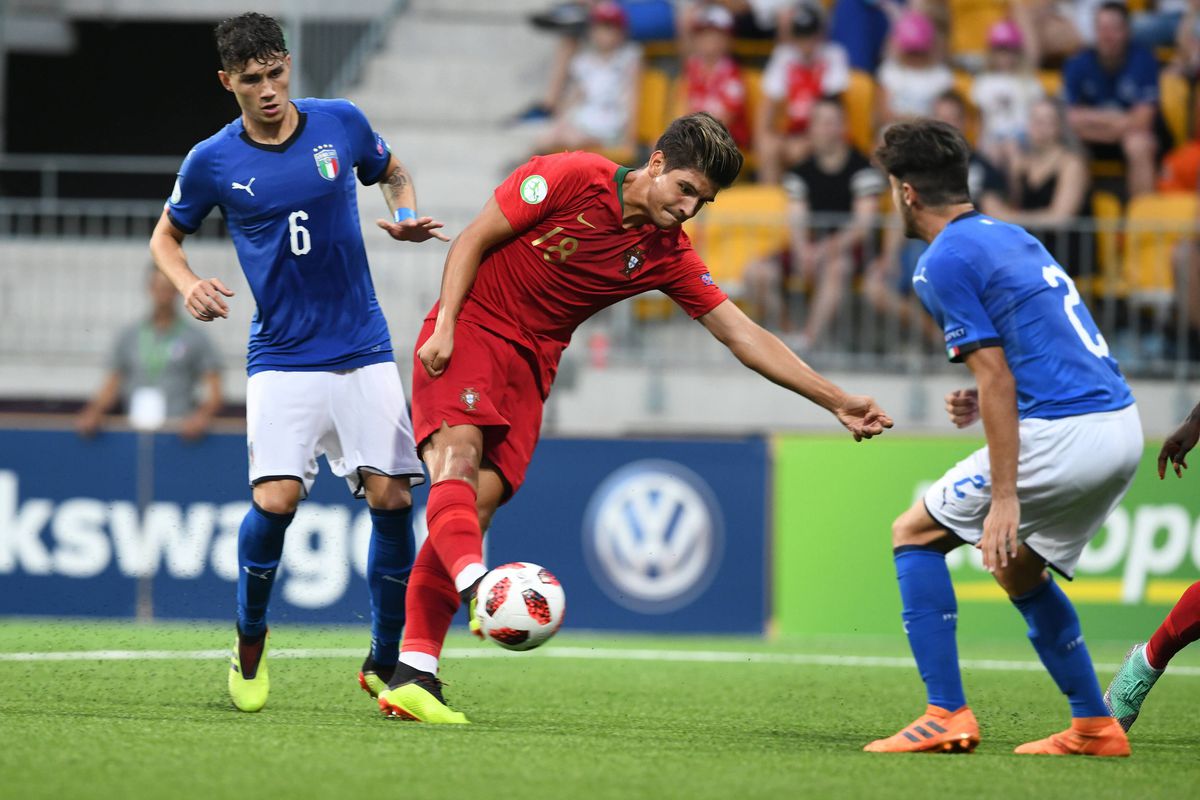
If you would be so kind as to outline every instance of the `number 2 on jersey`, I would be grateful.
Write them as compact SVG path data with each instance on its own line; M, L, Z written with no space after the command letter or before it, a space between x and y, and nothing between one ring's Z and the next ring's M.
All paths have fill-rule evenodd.
M309 217L305 211L298 210L291 213L288 217L289 234L291 251L298 256L307 254L311 249L311 238L308 229L299 224L299 221L307 221Z
M1063 298L1064 311L1085 347L1094 355L1099 358L1108 357L1110 352L1107 343L1102 334L1097 331L1094 339L1086 329L1076 310L1081 305L1082 301L1077 289L1072 280L1059 265L1051 265L1043 267L1043 277L1052 288L1057 288L1061 283L1067 287L1067 293Z

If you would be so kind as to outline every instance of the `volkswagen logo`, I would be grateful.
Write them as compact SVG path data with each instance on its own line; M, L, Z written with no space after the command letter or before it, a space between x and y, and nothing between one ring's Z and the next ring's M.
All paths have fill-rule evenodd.
M642 460L625 465L606 478L591 497L584 518L584 551L592 574L608 596L621 606L644 613L667 613L688 605L708 587L721 561L724 535L721 514L712 499L713 491L697 474L677 463L663 460Z

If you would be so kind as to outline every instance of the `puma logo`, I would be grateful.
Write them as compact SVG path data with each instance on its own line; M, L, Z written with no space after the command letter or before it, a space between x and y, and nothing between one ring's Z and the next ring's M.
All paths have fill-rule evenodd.
M254 193L251 187L256 178L257 177L252 177L248 183L244 184L234 181L233 180L231 188L237 190L245 190L250 196L255 197Z

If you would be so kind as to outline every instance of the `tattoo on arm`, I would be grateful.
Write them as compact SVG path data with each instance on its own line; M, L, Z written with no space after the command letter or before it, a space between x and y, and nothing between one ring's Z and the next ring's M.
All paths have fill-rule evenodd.
M397 162L396 168L388 175L382 187L386 197L393 207L415 206L415 193L411 188L412 184L410 176L405 167ZM413 194L411 201L405 204L403 196L407 190Z

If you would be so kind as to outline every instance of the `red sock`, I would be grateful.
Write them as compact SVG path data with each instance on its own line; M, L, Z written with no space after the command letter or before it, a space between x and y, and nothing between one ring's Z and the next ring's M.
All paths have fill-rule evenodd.
M477 493L471 485L463 481L450 479L437 482L431 487L426 512L429 534L428 538L452 583L464 567L473 563L483 563L482 546L482 536L476 504Z
M420 652L438 658L454 615L460 604L460 597L428 540L418 553L409 578L406 599L406 620L401 648L402 652Z
M1162 670L1179 650L1200 637L1200 582L1196 582L1187 589L1151 638L1145 650L1146 659L1152 668Z

